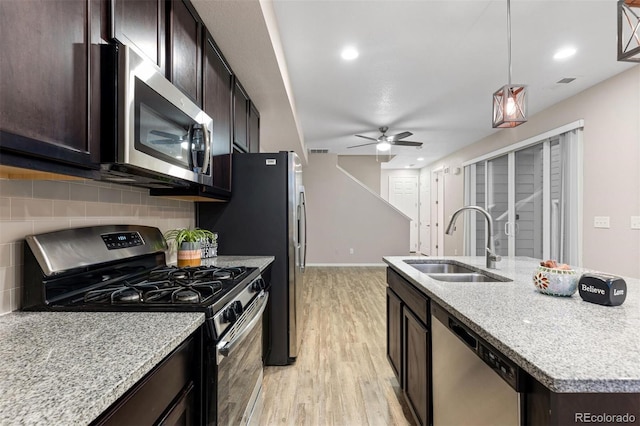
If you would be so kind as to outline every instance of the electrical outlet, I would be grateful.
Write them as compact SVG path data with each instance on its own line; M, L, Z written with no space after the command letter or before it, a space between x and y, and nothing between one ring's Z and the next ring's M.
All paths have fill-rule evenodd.
M636 230L640 230L640 216L631 216L630 224L631 228L632 229Z
M594 228L603 228L607 229L610 228L610 217L608 216L595 216L594 219Z
M351 248L350 247L349 252L352 256L354 254L354 250L355 249Z

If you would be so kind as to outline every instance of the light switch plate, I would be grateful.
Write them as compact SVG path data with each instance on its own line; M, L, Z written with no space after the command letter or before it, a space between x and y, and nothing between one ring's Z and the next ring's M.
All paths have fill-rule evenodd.
M632 229L636 230L640 230L640 216L631 216L630 224L631 228Z
M595 216L594 219L594 228L603 228L607 229L610 228L610 217L608 216Z

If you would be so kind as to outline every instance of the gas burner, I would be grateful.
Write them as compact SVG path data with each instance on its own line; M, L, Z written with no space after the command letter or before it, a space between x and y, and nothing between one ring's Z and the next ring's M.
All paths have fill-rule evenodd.
M111 302L114 303L122 302L123 303L139 303L142 299L142 295L140 291L134 288L130 287L125 287L120 289L116 290L111 293Z
M185 268L181 268L179 269L175 269L171 271L168 272L167 276L169 280L188 280L192 278L192 271L189 270Z
M223 280L231 279L233 275L231 271L225 270L215 270L217 271L212 271L211 275L216 279Z
M172 301L178 303L196 303L200 301L200 295L195 291L191 289L181 289L176 291L172 295Z

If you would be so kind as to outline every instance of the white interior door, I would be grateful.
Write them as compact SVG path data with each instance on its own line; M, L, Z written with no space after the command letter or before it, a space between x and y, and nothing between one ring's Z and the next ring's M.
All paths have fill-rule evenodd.
M389 176L389 202L395 207L411 218L410 227L410 252L416 252L418 249L418 231L417 227L418 219L418 180L417 176Z
M430 255L431 251L431 213L430 190L430 173L428 169L421 169L420 175L419 196L419 252L425 255Z

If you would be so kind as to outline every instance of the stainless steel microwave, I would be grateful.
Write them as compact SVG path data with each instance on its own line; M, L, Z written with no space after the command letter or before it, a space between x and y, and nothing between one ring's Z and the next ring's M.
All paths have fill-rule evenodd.
M113 182L126 183L152 188L180 187L195 184L212 185L211 144L213 121L197 105L165 78L155 65L142 57L127 45L117 44L102 47L100 72L101 88L101 143L100 158L102 179Z

